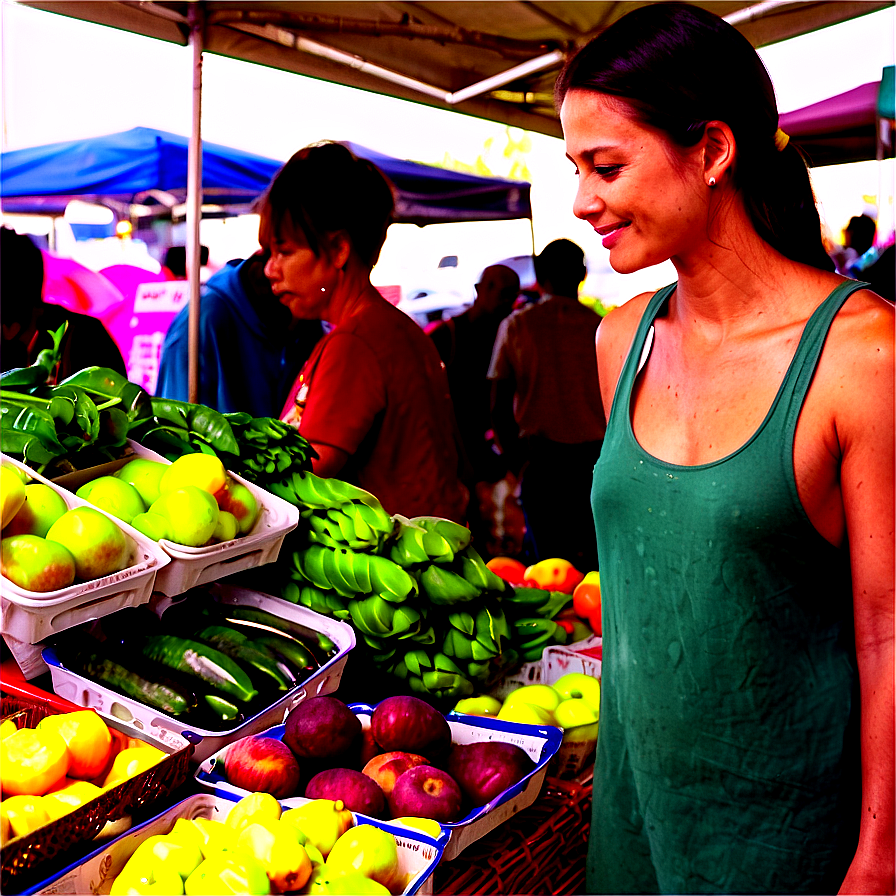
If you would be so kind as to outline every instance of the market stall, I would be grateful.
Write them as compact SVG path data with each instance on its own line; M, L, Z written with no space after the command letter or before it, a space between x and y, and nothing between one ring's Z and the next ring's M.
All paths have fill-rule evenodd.
M343 800L345 835L381 838L394 857L380 893L470 892L505 892L535 852L546 892L575 892L582 879L581 844L587 836L591 762L596 738L601 644L575 591L584 584L591 613L600 588L568 564L528 571L506 558L483 558L466 527L439 517L390 517L374 495L341 480L312 474L308 444L286 423L153 398L139 386L101 369L88 369L51 386L43 363L4 374L2 485L3 746L0 860L3 892L123 892L136 866L162 842L172 844L188 825L230 830L247 813L279 843L301 832L306 863L286 871L252 838L253 855L266 874L250 892L311 892L310 875L338 877L337 860L313 850L318 824L297 819L317 800ZM211 874L210 856L194 848L189 873ZM254 814L264 805L277 816L261 825ZM438 782L441 798L429 801L430 782ZM47 758L34 773L34 751Z

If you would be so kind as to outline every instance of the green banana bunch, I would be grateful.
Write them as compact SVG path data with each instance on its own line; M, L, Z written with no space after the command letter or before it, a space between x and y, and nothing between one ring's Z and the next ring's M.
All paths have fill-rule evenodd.
M353 550L376 551L392 527L391 519L386 530L383 515L374 508L358 502L346 502L340 506L326 509L304 511L301 515L308 525L307 537L309 541L333 548L347 547Z
M393 602L401 602L418 591L417 582L411 575L387 558L378 555L353 551L347 548L336 549L312 543L306 549L294 551L292 558L294 568L304 580L322 589L331 589L344 597L350 598L360 594L376 593Z
M346 599L332 590L325 590L306 583L301 585L294 581L289 581L283 585L280 594L282 599L301 605L317 613L345 621L349 620L350 614L349 607Z
M435 605L451 605L471 601L480 596L482 590L459 574L446 567L432 563L419 572L418 576L421 589L431 603Z
M466 611L452 612L447 615L448 626L442 644L442 652L453 659L480 663L487 662L501 654L504 641L510 637L510 630L502 610L496 601L480 607L475 614Z
M540 659L545 648L554 644L562 644L566 642L567 636L566 630L553 620L538 616L536 617L515 619L511 624L512 632L511 637L521 660L525 662L533 662Z
M509 612L525 616L536 615L551 619L572 602L572 595L564 592L554 591L549 591L545 589L517 586L507 586L504 592L503 601Z
M418 648L406 652L403 657L388 668L390 672L400 678L407 681L412 690L439 698L454 699L474 693L475 686L453 659L440 652L430 654Z
M381 639L387 636L399 638L410 637L419 630L423 616L418 609L401 604L394 605L376 593L365 597L357 597L348 602L352 623L362 634Z
M490 591L502 593L507 589L507 583L499 576L490 570L472 544L464 548L457 554L460 564L460 572L467 581L479 588L481 592Z

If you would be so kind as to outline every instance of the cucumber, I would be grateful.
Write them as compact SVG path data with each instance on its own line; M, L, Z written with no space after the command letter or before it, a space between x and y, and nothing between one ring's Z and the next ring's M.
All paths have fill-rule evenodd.
M209 626L196 633L196 638L207 643L246 666L250 666L265 675L268 683L272 684L277 690L286 691L294 685L296 680L295 676L287 677L278 665L277 657L267 648L250 640L248 635L225 626Z
M235 660L220 651L199 641L172 635L149 635L142 640L142 653L147 658L182 673L193 675L224 694L244 703L251 702L258 694L247 671Z

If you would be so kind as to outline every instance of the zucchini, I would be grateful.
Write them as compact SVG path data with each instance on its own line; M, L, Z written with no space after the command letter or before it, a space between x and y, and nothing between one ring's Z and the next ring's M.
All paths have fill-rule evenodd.
M142 652L145 657L180 672L195 676L226 695L245 703L254 699L258 694L246 670L236 661L222 652L199 641L167 634L146 636L142 642Z
M315 656L319 666L335 653L335 646L330 639L298 623L286 620L260 608L234 604L220 604L216 611L221 613L230 621L254 625L270 629L279 634L297 641L314 653L317 649L321 650L323 658Z

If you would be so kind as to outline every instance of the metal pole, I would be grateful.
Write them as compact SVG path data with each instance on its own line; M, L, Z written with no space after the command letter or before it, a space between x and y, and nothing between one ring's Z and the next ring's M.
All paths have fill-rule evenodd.
M202 205L202 155L201 132L202 65L204 9L202 3L190 3L189 8L190 34L190 45L192 49L192 124L188 152L188 163L185 248L187 274L190 288L188 328L188 377L189 401L196 404L199 394L199 331L201 246L200 229Z

